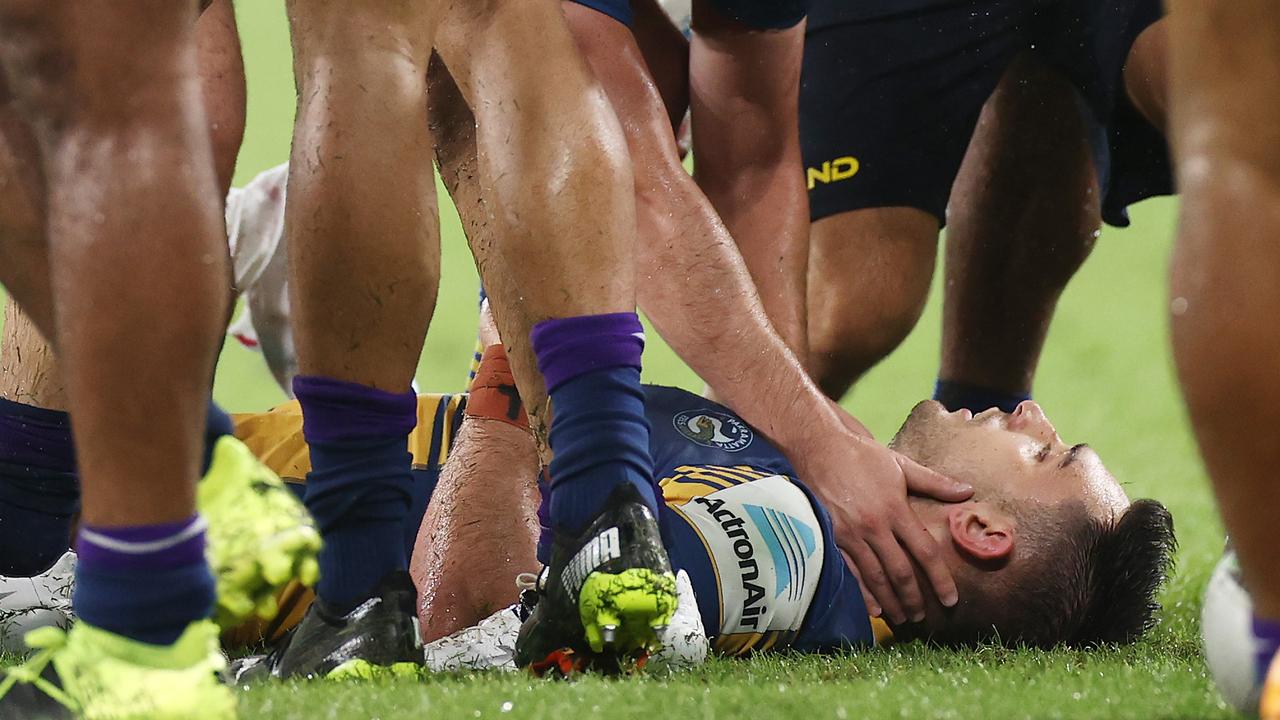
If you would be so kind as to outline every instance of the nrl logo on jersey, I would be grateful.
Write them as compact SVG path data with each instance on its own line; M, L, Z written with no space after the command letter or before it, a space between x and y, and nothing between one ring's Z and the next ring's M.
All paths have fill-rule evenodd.
M737 418L727 414L711 411L699 411L691 410L678 413L673 420L674 427L682 435L691 441L701 446L715 448L728 452L738 452L749 446L754 438L752 430L743 422Z

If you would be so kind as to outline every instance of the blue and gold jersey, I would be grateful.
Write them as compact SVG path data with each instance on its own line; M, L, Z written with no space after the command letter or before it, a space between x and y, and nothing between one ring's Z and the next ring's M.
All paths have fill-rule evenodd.
M858 584L835 545L830 516L813 495L795 477L794 470L781 452L725 407L680 389L646 386L646 411L651 427L651 453L667 509L662 518L663 535L674 565L689 572L705 625L717 651L731 655L785 648L814 652L871 645L888 632L881 622L873 631Z
M873 632L858 586L835 546L829 516L809 491L794 479L795 472L781 452L725 407L682 390L646 385L646 414L651 427L651 454L666 508L660 519L665 543L674 565L689 573L705 625L717 651L729 655L788 648L806 652L872 645L883 626ZM418 424L408 440L413 459L414 497L405 539L409 551L465 413L467 395L419 395ZM300 492L310 467L309 453L302 432L302 414L297 402L287 403L265 413L235 415L235 433L260 459ZM261 637L274 638L298 622L313 596L298 585L281 595L281 616L267 626L249 625L228 638L232 645L251 644Z

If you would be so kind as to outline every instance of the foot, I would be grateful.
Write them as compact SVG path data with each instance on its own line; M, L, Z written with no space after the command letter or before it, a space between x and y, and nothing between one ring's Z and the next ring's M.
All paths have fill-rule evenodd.
M270 654L238 662L231 673L238 683L271 676L278 678L302 677L313 678L340 677L365 674L369 667L397 668L411 664L415 669L422 664L422 648L416 617L416 590L408 573L401 571L387 575L370 598L348 613L340 615L327 608L323 600L316 598L301 622Z
M26 633L41 627L51 626L66 630L72 619L71 601L76 561L76 553L68 551L45 572L33 577L0 577L0 653L24 654L28 648L22 640Z
M654 515L633 486L625 483L612 492L602 511L581 535L575 538L556 536L551 563L539 581L539 596L530 618L522 625L516 645L516 664L540 674L553 670L565 675L585 668L615 673L638 666L663 645L662 637L677 608L676 584Z
M217 603L215 618L223 628L232 628L253 614L268 620L277 613L276 597L288 582L295 579L308 586L315 584L319 572L316 557L321 545L321 539L310 516L297 498L271 470L264 465L237 439L224 435L215 445L210 469L197 488L197 508L209 523L207 552L217 583Z
M218 649L218 630L212 622L194 622L172 646L146 645L80 622L69 633L47 626L28 635L28 643L39 652L23 665L5 669L0 684L0 716L8 720L58 720L64 718L82 718L86 720L235 720L237 704L230 688L220 681L226 663Z
M500 610L477 624L425 645L424 656L426 668L433 672L453 672L473 670L516 670L515 645L523 621L529 618L537 604L533 593L523 593L521 602ZM702 664L709 653L709 645L688 574L681 570L676 579L678 607L665 634L665 643L660 651L651 657L645 668L664 668L670 670L686 670ZM527 577L532 581L535 576L522 574L521 579Z

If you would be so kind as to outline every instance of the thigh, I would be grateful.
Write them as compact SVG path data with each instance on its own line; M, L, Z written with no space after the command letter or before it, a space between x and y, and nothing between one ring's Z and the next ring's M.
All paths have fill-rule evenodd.
M1275 4L1266 0L1176 0L1170 3L1171 110L1172 114L1171 134L1180 164L1180 179L1205 168L1190 161L1197 159L1243 159L1267 177L1280 178L1280 22Z
M1164 134L1137 110L1126 93L1125 73L1139 38L1161 21L1164 12L1161 0L1060 0L1046 7L1036 16L1031 33L1038 58L1071 81L1088 111L1094 154L1103 200L1103 217L1109 225L1128 226L1127 207L1149 197L1173 193L1172 177Z
M453 0L441 25L437 46L463 96L473 109L482 127L486 118L507 118L520 114L527 115L543 107L554 115L557 110L580 102L579 95L588 81L583 60L567 27L560 0ZM516 108L509 99L534 103Z

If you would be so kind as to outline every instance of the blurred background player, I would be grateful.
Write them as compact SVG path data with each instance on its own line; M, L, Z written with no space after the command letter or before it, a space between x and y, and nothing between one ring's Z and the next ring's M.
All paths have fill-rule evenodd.
M1170 2L1170 131L1183 201L1172 275L1171 314L1175 357L1190 416L1251 596L1254 610L1254 683L1261 685L1269 664L1273 666L1262 696L1261 717L1280 718L1280 671L1272 660L1280 643L1280 569L1276 561L1276 514L1280 506L1280 484L1276 480L1280 443L1273 429L1280 423L1280 334L1273 319L1280 313L1280 244L1280 163L1275 155L1280 144L1280 26L1274 4L1260 0L1195 0Z
M313 548L305 515L275 477L230 436L230 420L209 402L209 386L229 295L213 155L197 78L196 3L151 2L54 4L13 0L0 3L0 60L4 65L3 157L6 182L0 262L6 288L56 347L66 378L65 400L74 409L75 465L81 478L76 607L82 621L66 635L54 629L30 639L39 652L26 667L8 669L0 686L0 715L6 717L233 718L235 699L215 678L222 661L210 615L236 621L268 601ZM67 418L55 411L7 402L3 409L3 451L19 463L48 447L51 458L3 476L0 511L8 533L29 526L35 541L65 544L69 526L67 470L73 455ZM217 22L228 23L228 4Z
M1161 5L1155 0L1022 3L997 0L878 0L864 4L818 0L810 16L801 97L801 128L813 221L809 294L811 362L816 380L831 397L842 397L854 381L897 346L919 319L932 277L939 226L948 224L942 363L936 397L950 407L1011 409L1030 394L1034 371L1058 297L1092 247L1102 221L1127 226L1126 205L1171 190L1161 108L1163 59Z
M440 256L425 80L438 25L446 13L467 39L448 60L458 85L474 109L477 156L492 194L496 242L476 259L500 320L508 323L517 375L547 389L554 411L550 426L550 521L562 534L551 559L553 587L568 559L596 536L580 534L604 513L626 512L632 519L617 562L586 568L585 579L540 608L545 633L532 634L547 651L586 646L578 602L591 596L617 615L617 653L654 643L654 629L674 605L674 579L665 558L642 539L657 532L639 373L643 333L635 311L633 179L617 121L577 53L555 1L400 3L292 0L288 4L299 93L286 213L293 326L300 371L292 386L302 408L312 464L305 501L325 535L318 599L290 647L341 645L348 636L377 637L411 628L413 590L401 537L411 494L411 459L405 441L417 422L415 395L410 388L436 298ZM413 650L369 641L355 659L375 664L395 664ZM283 653L280 675L309 674L309 658ZM602 585L627 584L631 594L604 593ZM611 599L637 601L635 607L607 607ZM372 600L380 612L352 614Z

